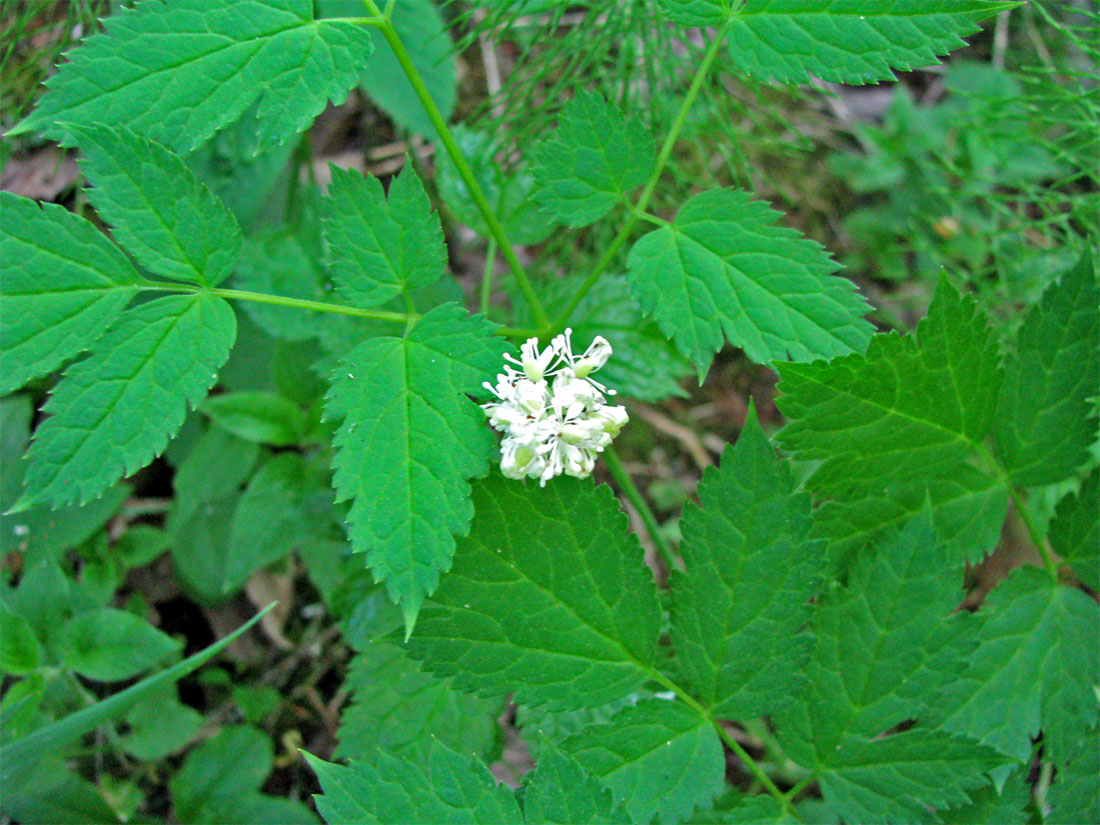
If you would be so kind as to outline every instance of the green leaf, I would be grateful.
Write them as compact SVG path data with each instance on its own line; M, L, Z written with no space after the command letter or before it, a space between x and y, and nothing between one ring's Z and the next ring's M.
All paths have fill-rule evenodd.
M871 325L861 318L868 308L851 281L831 275L838 267L818 244L801 237L795 230L774 225L780 214L742 191L721 189L696 194L685 203L673 222L637 240L628 257L629 278L645 313L653 315L666 335L674 339L681 352L695 363L701 381L725 336L757 363L785 360L807 361L862 350L870 339Z
M388 193L384 193L379 179L333 166L330 195L322 200L325 236L330 248L332 275L342 294L352 305L365 308L377 305L405 292L435 282L447 269L447 258L440 223L414 169L409 166L393 180Z
M625 696L652 676L657 653L659 613L650 571L645 567L637 538L627 532L627 522L608 486L594 488L591 481L559 477L544 488L495 476L474 486L473 502L476 515L467 538L460 539L453 568L424 609L407 649L433 673L454 677L454 687L484 695L503 695L512 691L518 704L545 704L556 710L599 705Z
M454 45L439 9L432 0L404 0L393 7L392 24L444 120L450 117L456 99L457 83ZM435 141L436 132L391 48L384 40L360 75L360 88L400 126ZM318 0L318 11L323 16L362 16L364 7L361 0Z
M140 700L177 681L200 667L248 630L273 607L274 603L262 610L231 634L188 658L108 698L40 728L25 736L0 746L0 785L10 788L17 777L25 777L45 755L54 753L70 742L95 729L98 725L122 715Z
M330 100L340 101L351 88L373 47L370 34L363 25L336 21L314 21L311 4L292 0L246 0L228 5L199 0L175 0L171 3L146 2L104 20L104 33L87 38L47 83L48 89L35 111L8 135L41 129L52 140L67 136L61 122L81 125L128 126L182 152L191 151L254 106L259 127L257 137L261 146L281 142L305 128Z
M187 509L176 507L169 514L168 528L172 538L171 551L174 570L180 582L193 597L202 602L213 604L224 601L229 594L225 590L226 577L233 520L240 497L240 493L232 492L219 497L201 502L200 506Z
M948 476L978 448L991 426L1000 378L996 340L975 301L961 294L943 277L926 318L919 323L914 336L875 335L865 354L854 354L825 363L777 365L781 380L777 405L790 422L778 435L779 442L800 461L821 460L821 464L808 481L814 490L837 492L849 490L875 491L898 483Z
M533 171L540 188L535 197L548 213L567 226L581 227L595 222L650 176L655 162L655 146L644 125L639 121L628 117L595 92L582 91L563 108L556 132L537 146Z
M634 822L651 822L656 816L664 823L678 822L690 815L696 806L708 804L723 791L726 759L721 744L710 720L678 701L651 699L621 711L606 724L591 726L561 743L561 750L573 757L582 768L610 788L616 805L621 805ZM544 757L540 749L540 767Z
M0 293L0 396L14 391L32 379L45 375L92 345L106 327L110 325L137 292L140 277L126 256L89 222L58 205L43 204L0 191L0 256L5 264Z
M507 788L499 786L484 764L459 754L436 740L432 740L426 764L422 765L396 758L380 750L369 762L353 762L347 767L326 762L308 753L303 754L319 778L323 794L314 796L319 811L328 823L383 823L397 825L405 823L468 823L480 825L516 825L523 822L515 797Z
M990 593L978 615L985 620L977 634L977 647L968 655L966 670L935 705L943 719L941 728L973 738L1021 761L1031 754L1031 739L1042 729L1047 756L1063 762L1077 751L1085 731L1097 724L1096 688L1100 683L1100 611L1094 601L1078 590L1056 584L1045 571L1032 567L1017 568Z
M525 705L517 706L515 723L532 757L537 760L539 743L543 737L560 744L564 740L593 726L606 724L620 711L654 695L652 691L643 688L614 701L594 707L584 707L569 711L548 711L545 706L532 707Z
M102 608L94 611L79 614L68 621L62 629L63 664L85 677L99 681L121 681L139 674L180 648L180 643L132 613L112 608Z
M1067 496L1059 503L1049 530L1048 538L1053 549L1070 566L1085 585L1094 591L1100 590L1100 494L1100 470L1094 469L1082 484L1079 492Z
M239 119L226 127L183 159L199 180L204 183L233 214L241 227L249 234L260 223L286 209L285 199L278 194L285 194L290 178L288 162L298 143L292 137L281 143L261 143L258 136L262 128L251 108Z
M66 619L73 612L76 601L71 593L70 581L62 572L57 562L52 558L46 558L33 565L26 565L18 587L13 594L4 598L13 612L28 623L38 640L52 653Z
M473 753L485 758L499 735L495 717L499 714L501 703L477 698L455 692L447 681L423 672L397 645L378 640L368 643L352 661L344 688L352 692L352 704L343 711L337 736L339 743L332 756L360 760L368 759L377 748L426 766L431 742L436 738L445 745L462 753Z
M754 796L746 796L738 795L727 802L724 797L722 804L709 811L700 812L691 818L690 825L792 825L799 822L818 822L809 818L796 819L785 810L774 797L766 793ZM822 825L832 820L821 820Z
M251 478L234 511L228 545L223 556L220 574L220 592L225 596L242 586L255 571L282 558L317 529L315 514L310 510L311 499L320 495L322 502L332 503L327 480L296 453L286 452L273 457Z
M1015 355L1007 360L994 432L998 457L1017 486L1036 486L1054 483L1073 476L1088 458L1088 451L1097 438L1097 420L1092 399L1100 382L1100 288L1091 255L1085 253L1077 264L1043 294L1041 302L1032 308L1018 334Z
M204 718L198 711L178 701L176 689L171 686L166 690L147 697L136 704L127 715L126 719L130 726L130 731L120 740L127 752L139 759L148 762L159 760L183 748L202 726Z
M963 595L958 585L962 565L936 539L927 509L897 534L855 558L846 588L836 585L820 597L811 626L818 643L806 672L810 685L798 701L777 718L783 750L800 765L818 772L826 803L847 822L935 822L930 809L969 803L966 792L989 782L983 773L1004 761L990 750L921 725L905 732L882 736L899 723L923 716L921 709L945 684L953 683L964 669L965 634L970 625L968 614L951 615Z
M1030 820L1028 808L1031 798L1031 786L1026 774L1026 769L1017 768L1008 778L1000 792L992 785L968 793L972 799L972 804L959 808L954 808L944 814L944 819L954 825L988 825L993 822L999 825L1026 825Z
M85 502L100 495L121 476L135 472L159 454L183 421L187 405L196 406L216 379L216 371L226 359L234 339L236 322L232 309L224 300L207 294L161 298L129 309L97 344L94 354L69 368L43 409L52 415L37 428L28 456L24 505L46 500L58 504L76 501Z
M1017 4L988 0L779 0L747 0L731 18L727 32L730 54L736 66L747 74L764 79L772 78L787 83L806 83L814 76L830 82L860 84L896 79L893 69L907 70L938 64L937 56L966 45L961 37L978 32L978 22Z
M989 783L987 773L1003 761L992 752L963 739L950 737L940 731L911 730L871 742L858 737L844 738L837 746L826 773L819 779L823 795L830 806L846 823L871 825L939 822L935 810L970 803L969 793Z
M223 394L207 398L200 406L200 410L209 416L221 428L245 440L276 446L291 446L301 443L307 428L306 416L295 403L276 393L260 391L249 391Z
M107 803L99 789L95 785L68 769L64 763L58 762L50 771L37 774L25 786L8 788L1 804L5 815L24 825L93 825L97 823L109 823L113 825L120 822L118 816Z
M823 565L823 542L809 538L812 527L810 494L799 493L787 465L777 457L752 408L736 445L725 450L720 469L707 469L699 488L700 507L687 505L681 523L683 534L680 550L687 572L672 572L671 638L677 654L680 673L694 696L719 718L749 719L773 712L791 702L806 682L802 672L813 646L813 637L803 631L810 618L810 605Z
M177 817L184 822L192 821L201 808L218 799L230 800L257 789L271 771L274 757L271 739L266 734L250 726L238 725L224 728L213 737L191 751L178 771L169 782Z
M42 652L40 644L27 620L22 616L11 613L0 605L0 617L3 623L3 632L0 636L0 673L16 675L25 675L37 669L42 661Z
M352 500L348 518L354 550L363 552L377 582L385 581L391 599L401 602L410 630L424 597L435 589L441 571L449 570L455 535L465 534L472 513L467 480L487 473L495 441L480 409L464 394L480 392L480 385L500 367L506 343L491 335L494 325L478 316L468 317L460 306L444 303L421 318L405 338L377 337L360 344L340 362L326 401L326 417L343 419L335 437L334 481L340 500Z
M252 791L229 797L220 797L204 801L191 821L199 825L220 825L231 822L240 822L252 825L317 825L319 819L309 808L295 799L274 796Z
M494 209L508 239L514 244L526 245L542 243L553 230L554 222L540 210L533 196L537 186L534 176L522 166L513 165L506 169L495 159L502 149L490 135L458 125L451 132L462 154L467 160L479 185ZM438 173L437 183L440 195L451 213L460 221L482 236L487 238L491 234L467 187L450 158L444 153L436 157Z
M843 734L856 734L870 739L914 715L924 697L933 696L939 685L965 667L957 650L949 650L971 625L968 614L951 614L963 596L959 585L962 561L952 558L933 532L929 510L924 510L901 529L854 558L846 588L836 584L819 598L811 627L818 641L806 673L811 685L787 715L785 726L793 757L801 761L813 759L826 764ZM941 669L937 653L948 650L952 660Z
M172 521L183 514L189 516L202 505L225 497L238 491L250 476L260 454L260 449L255 443L244 440L216 426L212 426L200 436L192 449L178 466L172 482L175 494L174 507L170 512L168 527L170 533L177 533Z
M233 215L213 193L196 178L180 157L164 147L140 137L128 129L70 127L69 131L85 155L80 167L94 185L87 194L99 215L113 227L114 236L141 264L157 275L178 280L216 286L229 274L237 260L241 244L241 232Z
M721 24L729 15L729 0L657 0L657 5L669 19L686 26L703 27Z
M948 548L952 559L976 563L997 546L1006 515L1008 494L1003 484L966 465L962 465L949 477L894 485L853 500L834 499L824 502L814 511L815 535L828 540L826 552L833 570L841 574L860 549L879 540L920 513L926 504L930 507L937 539Z
M524 821L529 825L624 825L632 820L621 808L617 808L607 787L587 772L571 757L558 750L545 738L539 746L540 758L535 770L529 775L524 794Z
M1049 798L1052 810L1045 821L1054 825L1076 825L1100 821L1100 783L1096 780L1100 772L1100 743L1095 729L1086 735L1087 744L1079 750L1076 756L1058 770Z

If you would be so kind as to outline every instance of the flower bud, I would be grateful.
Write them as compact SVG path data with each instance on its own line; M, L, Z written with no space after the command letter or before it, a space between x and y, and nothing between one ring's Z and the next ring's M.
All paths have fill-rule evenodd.
M601 336L597 336L579 360L575 364L574 371L577 377L582 379L606 364L612 352L612 348L609 342Z

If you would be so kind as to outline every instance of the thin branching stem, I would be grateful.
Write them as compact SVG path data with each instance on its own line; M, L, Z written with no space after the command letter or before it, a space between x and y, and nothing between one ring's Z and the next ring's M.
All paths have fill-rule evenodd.
M500 222L429 92L393 24L379 9L374 0L363 0L367 10L381 20L373 24L389 44L427 115L435 128L443 147L454 164L487 226L531 310L537 325L541 328L549 327L549 320L518 257Z
M548 329L547 334L560 332L584 297L610 265L630 236L649 203L697 96L715 59L725 39L726 30L729 24L727 20L716 32L714 37L706 49L680 107L659 152L656 164L639 197L612 242L607 246L591 272Z

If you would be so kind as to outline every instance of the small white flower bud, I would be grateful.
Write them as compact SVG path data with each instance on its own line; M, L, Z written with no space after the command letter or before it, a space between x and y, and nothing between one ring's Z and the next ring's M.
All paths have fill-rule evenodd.
M578 378L585 378L592 372L599 369L606 364L612 352L611 344L601 336L597 336L574 367L574 371Z

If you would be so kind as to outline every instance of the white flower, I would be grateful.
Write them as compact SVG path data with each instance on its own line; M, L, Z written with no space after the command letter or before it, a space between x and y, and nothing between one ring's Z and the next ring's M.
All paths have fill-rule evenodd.
M521 367L522 372L506 364L496 384L484 383L497 400L482 405L491 425L504 434L501 444L501 470L505 476L518 479L538 478L542 487L550 479L563 473L575 477L587 477L593 470L597 454L606 448L629 419L622 406L606 404L606 396L614 393L589 376L607 362L613 350L607 340L598 336L579 359L572 351L571 330L567 329L564 334L555 337L548 348L540 351L536 337L529 339L521 348L521 359L505 356L508 361Z

